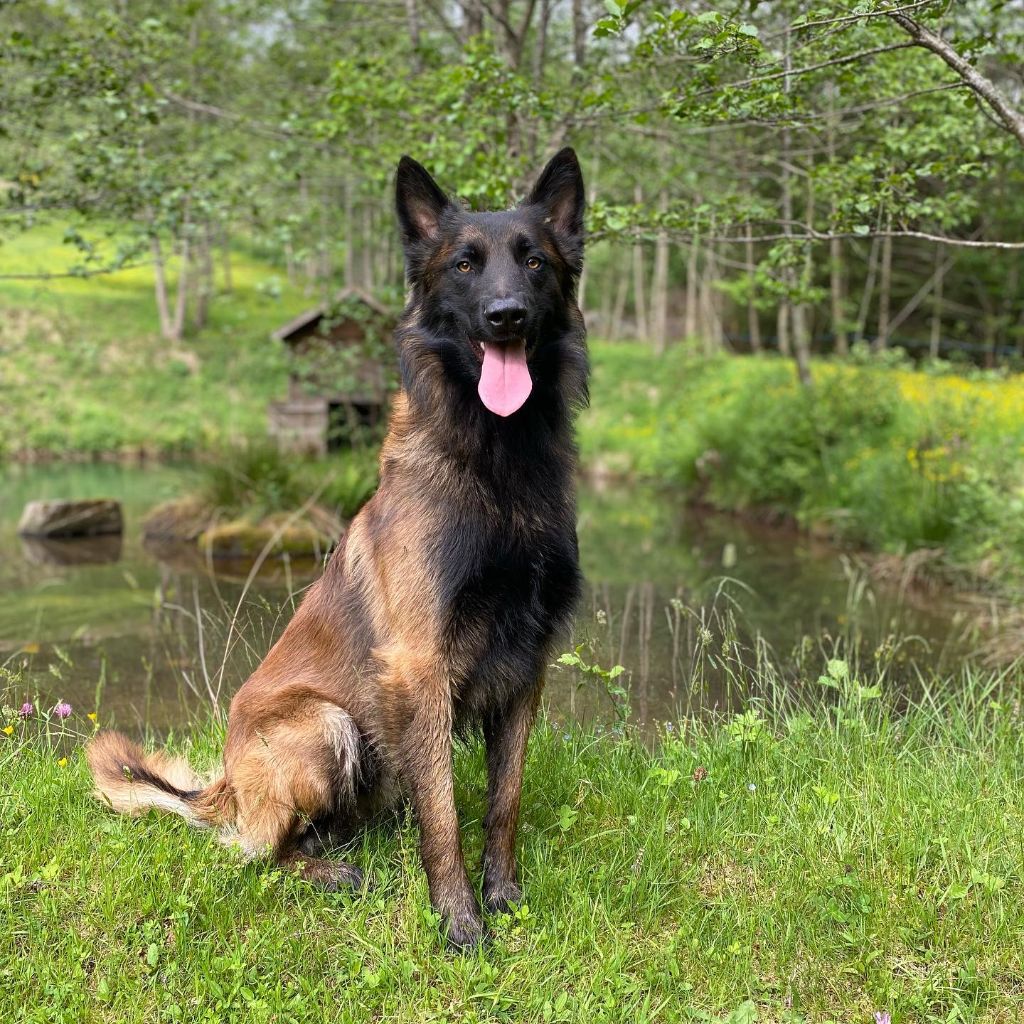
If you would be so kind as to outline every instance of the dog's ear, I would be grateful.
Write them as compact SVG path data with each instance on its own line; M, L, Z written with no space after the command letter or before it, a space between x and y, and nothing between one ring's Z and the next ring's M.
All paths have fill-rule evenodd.
M528 205L538 206L544 211L545 219L559 235L574 248L579 246L583 239L583 218L585 203L585 194L582 174L578 159L573 149L567 147L558 152L547 164L526 201Z
M408 156L403 156L399 162L396 177L396 208L404 243L408 245L431 240L437 236L442 215L451 202L422 165Z

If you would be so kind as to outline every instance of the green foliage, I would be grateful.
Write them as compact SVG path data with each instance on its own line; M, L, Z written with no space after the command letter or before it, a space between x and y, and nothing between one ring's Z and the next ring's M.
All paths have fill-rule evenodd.
M952 563L964 565L1008 585L1024 574L1020 454L1024 449L1024 391L1019 380L980 375L968 380L940 367L926 373L893 366L891 359L817 365L813 389L800 388L785 362L775 359L700 359L677 349L659 361L637 347L596 343L592 412L581 426L584 459L605 469L679 481L706 500L728 509L769 509L796 517L802 524L878 549L905 552L924 547L943 547Z
M200 483L198 495L204 503L225 514L252 513L257 519L281 511L294 511L311 496L305 493L296 473L294 457L282 454L274 444L250 442L224 451L200 463Z
M308 504L326 508L345 518L351 518L376 490L377 479L375 451L357 449L338 453L323 459L303 459L280 451L277 446L263 441L251 441L207 456L199 465L199 484L197 496L203 504L226 516L243 516L253 521L279 513L291 513Z

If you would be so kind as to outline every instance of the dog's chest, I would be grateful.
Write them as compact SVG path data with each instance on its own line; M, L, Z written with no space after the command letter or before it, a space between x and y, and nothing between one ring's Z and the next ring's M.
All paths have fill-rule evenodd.
M478 524L475 534L463 524L453 541L461 556L450 560L442 587L448 626L446 640L465 711L478 715L511 699L520 689L534 685L542 672L553 637L565 629L575 607L581 586L574 523L535 521L512 529L509 517L500 523Z

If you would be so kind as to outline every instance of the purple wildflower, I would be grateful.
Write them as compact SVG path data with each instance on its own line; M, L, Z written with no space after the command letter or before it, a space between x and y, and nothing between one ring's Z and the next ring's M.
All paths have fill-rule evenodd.
M888 1011L883 1010L874 1012L874 1018L875 1024L891 1024L891 1015Z
M30 702L25 702L19 710L18 714L21 719L26 719L31 717L35 711L34 705Z
M62 700L55 705L53 712L58 718L63 719L69 717L72 713L72 706L68 703Z

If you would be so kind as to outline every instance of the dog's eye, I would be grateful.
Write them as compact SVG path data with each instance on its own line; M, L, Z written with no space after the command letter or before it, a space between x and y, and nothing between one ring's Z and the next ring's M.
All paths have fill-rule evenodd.
M525 262L526 267L531 270L538 270L542 265L542 261L539 257L533 256L529 256Z
M467 260L464 259L457 262L456 267L459 272L464 273L469 273L472 269L472 264Z

